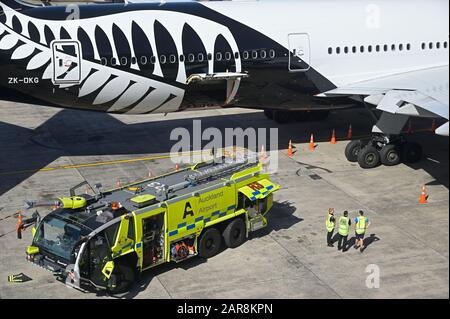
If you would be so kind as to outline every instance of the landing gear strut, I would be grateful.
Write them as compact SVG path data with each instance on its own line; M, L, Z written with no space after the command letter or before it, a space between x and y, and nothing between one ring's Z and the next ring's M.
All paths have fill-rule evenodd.
M358 140L352 141L346 146L345 155L348 161L353 162L358 162L361 168L368 169L376 167L380 165L393 166L400 164L402 161L406 163L416 163L422 158L423 154L422 147L416 143L411 143L406 140L404 136L398 135L389 136L381 134L374 134L370 139L364 140Z

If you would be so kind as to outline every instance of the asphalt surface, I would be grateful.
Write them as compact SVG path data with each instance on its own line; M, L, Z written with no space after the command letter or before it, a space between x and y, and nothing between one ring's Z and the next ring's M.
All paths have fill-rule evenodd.
M209 260L194 258L178 265L168 264L145 273L139 283L124 298L449 298L449 240L448 139L425 132L413 134L409 137L421 143L425 150L425 159L418 164L362 170L357 164L345 161L344 152L347 141L340 140L336 145L329 144L332 128L336 129L338 139L344 138L350 123L356 136L369 134L372 120L363 110L350 110L332 113L327 121L294 123L281 126L265 118L262 112L236 109L201 111L166 115L122 116L49 108L6 102L0 102L0 298L114 298L103 294L82 293L57 282L52 274L27 262L24 251L31 240L30 229L25 232L22 240L16 239L15 229L17 220L9 216L21 209L26 199L47 199L67 195L69 188L81 182L102 183L105 188L113 187L117 182L126 183L173 170L176 164L166 156L176 142L169 139L172 130L178 128L192 129L194 119L201 119L203 128L215 127L223 132L227 128L278 128L278 149L273 142L271 162L278 158L278 168L272 179L284 187L275 195L276 203L269 215L269 226L253 235L241 247L225 250ZM364 210L371 221L366 240L367 249L362 254L352 248L344 253L326 246L325 216L328 207L335 207L338 216L347 209L353 219L359 209ZM12 284L7 282L7 275L22 273L34 279L26 283ZM422 205L418 202L422 185L426 185L429 195L428 204ZM293 141L296 150L293 159L286 156L289 139ZM310 152L308 145L311 132L316 137L316 150ZM431 122L417 120L413 127L428 128ZM379 281L370 281L379 271ZM176 160L185 163L189 158L183 157Z

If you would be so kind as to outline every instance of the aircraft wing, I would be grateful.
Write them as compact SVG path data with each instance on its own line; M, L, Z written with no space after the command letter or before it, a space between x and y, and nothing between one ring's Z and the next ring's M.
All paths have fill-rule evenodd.
M364 81L341 87L323 93L317 96L324 97L351 96L362 97L365 102L377 106L377 109L386 112L393 114L400 114L409 116L426 117L434 118L441 117L448 121L437 129L435 133L449 137L449 65L444 66L406 72Z

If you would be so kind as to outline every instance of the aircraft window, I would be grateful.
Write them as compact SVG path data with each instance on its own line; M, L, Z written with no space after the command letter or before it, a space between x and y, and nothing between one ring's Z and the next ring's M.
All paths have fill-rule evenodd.
M256 51L252 51L252 59L257 59L258 57L258 52Z
M448 43L446 40L443 45L446 50L448 47Z
M408 43L406 47L409 52L411 49L411 44Z
M394 51L396 51L396 45L394 44L391 45L391 50Z
M108 60L106 58L102 57L101 60L101 64L105 66L106 64L107 66Z
M129 60L125 57L122 57L120 60L120 62L122 66L127 65L128 61Z
M340 54L341 52L341 51L340 47L336 47L336 54Z
M182 62L186 61L185 60L185 56L184 55L180 55L179 57L179 61Z
M140 61L141 65L146 65L148 61L147 57L145 56L141 56Z
M216 59L217 61L221 61L222 59L222 53L221 52L217 52L216 55Z
M380 45L376 45L376 52L380 52L381 48Z
M399 44L399 51L403 51L403 44Z
M136 57L132 57L131 59L131 63L133 64L137 64L137 58Z
M262 59L266 59L267 58L267 54L266 50L262 50L261 53L261 57Z
M160 62L161 64L165 64L167 61L167 57L165 55L161 55L160 58Z
M330 46L328 49L328 53L330 56L333 52L333 50Z
M152 56L150 60L152 64L155 64L156 62L156 56Z
M248 51L244 51L243 54L243 56L244 60L248 60L249 58L249 52Z
M207 56L207 57L210 62L213 58L213 56L210 52Z
M270 58L273 58L271 59L275 58L276 54L275 49L274 51L273 49L269 51L269 54Z
M230 52L226 52L225 54L225 58L228 62L229 61L232 59L232 54Z
M426 46L425 42L424 44L423 42L421 46L422 50L425 50Z
M439 49L440 49L441 45L440 42L437 42L436 44L436 48Z
M430 42L429 45L429 49L433 49L433 47L434 47L432 42Z
M115 66L117 61L116 62L116 58L111 58L111 65Z
M352 52L355 53L357 53L357 49L356 46L353 46L352 48Z
M373 49L372 45L369 45L368 48L368 52L370 52L370 54L373 50Z
M347 54L349 53L349 49L346 45L346 47L344 47L344 53Z
M384 45L384 48L383 48L386 53L388 50L388 45Z
M234 56L236 60L240 58L240 56L239 52L235 52L234 55Z
M192 63L193 62L195 61L195 55L193 54L189 54L188 57L188 61Z
M365 49L365 47L363 46L360 47L360 52L363 53L364 53Z
M171 64L172 64L176 63L177 59L178 58L174 55L170 55L169 60Z
M203 62L204 60L204 56L201 52L199 55L198 53L198 60L199 62Z

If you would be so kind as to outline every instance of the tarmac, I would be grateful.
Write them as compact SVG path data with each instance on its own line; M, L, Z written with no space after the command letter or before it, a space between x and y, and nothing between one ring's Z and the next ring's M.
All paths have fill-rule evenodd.
M118 298L100 294L79 292L55 280L52 274L27 262L24 251L31 241L31 230L26 230L22 240L17 240L15 230L17 219L9 216L22 209L25 199L49 199L68 194L69 188L83 181L102 183L105 189L114 187L118 179L124 184L173 170L176 164L166 157L175 141L169 139L174 128L192 129L194 119L201 119L203 128L215 127L223 131L227 128L278 128L278 149L271 149L278 154L279 168L272 178L283 187L275 196L275 205L268 215L269 227L254 233L240 248L224 250L209 260L195 258L179 264L168 264L146 272L132 290L121 298L309 298L449 298L449 182L448 139L426 132L412 134L410 138L424 145L425 157L420 163L363 170L357 164L347 162L344 155L348 125L352 124L354 136L369 134L372 125L370 116L362 109L333 112L326 121L293 123L281 125L269 120L259 111L232 109L196 111L165 115L121 116L44 107L8 102L0 103L0 298L49 298L53 299L92 298ZM325 217L328 207L335 207L338 216L347 209L353 219L361 208L371 221L366 240L367 249L362 253L352 248L344 253L326 246ZM7 276L23 272L34 280L24 283L8 283ZM429 196L427 204L418 204L422 185L426 185ZM311 132L315 135L317 144L314 152L307 149ZM287 156L287 145L292 138L296 154L291 158ZM432 124L427 120L415 120L415 127L426 128ZM330 145L331 129L336 129L338 144Z

